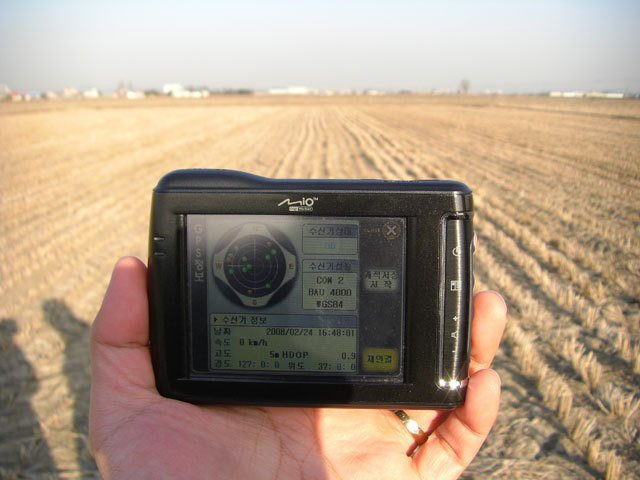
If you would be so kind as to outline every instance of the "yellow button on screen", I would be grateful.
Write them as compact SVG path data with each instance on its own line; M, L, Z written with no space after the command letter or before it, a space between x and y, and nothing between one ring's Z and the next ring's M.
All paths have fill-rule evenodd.
M389 372L397 370L398 364L398 353L397 349L391 348L365 348L362 355L362 370L370 372Z

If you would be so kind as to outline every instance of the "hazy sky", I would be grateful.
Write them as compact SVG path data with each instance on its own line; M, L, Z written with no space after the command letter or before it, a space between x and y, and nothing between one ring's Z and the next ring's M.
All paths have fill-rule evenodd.
M244 87L263 89L275 86L302 85L324 88L457 88L462 78L470 79L472 92L498 88L508 92L522 91L603 89L640 92L640 1L454 1L297 1L229 2L178 0L156 2L122 1L56 1L0 0L0 82L15 90L58 90L66 86L114 90L120 81L138 88L156 88L171 82L215 88Z

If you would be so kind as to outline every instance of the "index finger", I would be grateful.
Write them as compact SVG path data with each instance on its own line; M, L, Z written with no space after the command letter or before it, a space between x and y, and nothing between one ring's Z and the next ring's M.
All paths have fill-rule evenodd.
M507 306L505 301L499 293L492 291L479 292L474 296L473 303L474 312L471 327L469 376L481 369L489 368L498 349L506 323Z
M496 353L506 324L506 303L501 295L493 291L484 291L475 295L473 301L473 318L471 324L470 355L469 376L480 370L489 368ZM448 416L448 412L433 410L406 410L407 414L418 423L423 430L428 434L435 430Z
M423 478L457 478L471 462L485 440L496 418L500 400L500 380L498 375L495 371L488 369L482 369L471 376L468 383L465 403L450 413L444 422L437 428L418 452L414 458L416 467Z

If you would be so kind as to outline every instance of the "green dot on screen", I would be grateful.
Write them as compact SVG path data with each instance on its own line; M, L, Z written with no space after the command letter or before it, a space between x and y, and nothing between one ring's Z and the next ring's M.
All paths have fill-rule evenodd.
M248 261L247 260L247 257L245 256L243 256L241 260L244 262Z
M271 258L271 257L268 253L266 256L265 254L265 259L268 260L272 259Z
M232 275L234 274L234 269L232 268L231 267L228 271L229 274Z
M272 249L270 253L273 255L276 255L277 251L274 249Z
M249 270L253 267L252 266L251 264L247 264L246 266L247 270Z
M266 283L265 288L269 289L271 288L271 284L270 283Z
M239 250L239 248L236 244L236 246L234 246L234 250L237 251Z
M246 273L247 272L247 268L245 267L244 267L241 269L243 273Z

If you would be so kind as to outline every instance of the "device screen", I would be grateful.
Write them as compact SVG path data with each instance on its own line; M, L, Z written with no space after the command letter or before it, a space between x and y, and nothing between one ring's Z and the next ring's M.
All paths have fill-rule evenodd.
M280 215L186 215L187 226L188 286L192 374L201 375L263 377L289 375L324 381L402 382L403 359L406 222L404 218L358 217L320 217Z

